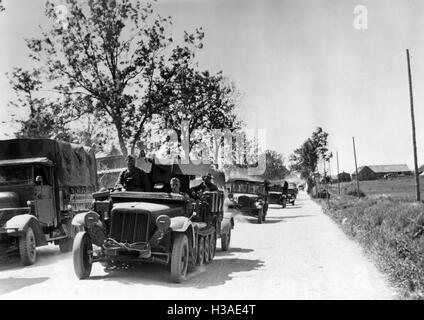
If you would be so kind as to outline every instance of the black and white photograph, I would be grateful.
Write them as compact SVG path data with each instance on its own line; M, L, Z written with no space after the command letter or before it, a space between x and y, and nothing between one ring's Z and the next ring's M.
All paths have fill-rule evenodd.
M0 0L0 300L118 300L167 301L160 311L164 315L193 318L235 315L247 317L260 313L262 300L424 300L424 2L420 0ZM208 305L190 305L190 301L214 301Z

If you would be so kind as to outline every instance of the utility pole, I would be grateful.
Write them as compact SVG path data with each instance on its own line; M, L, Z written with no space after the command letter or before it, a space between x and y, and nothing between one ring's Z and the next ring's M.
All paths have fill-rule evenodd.
M420 193L419 175L418 168L417 154L416 139L415 125L414 112L413 101L412 80L410 62L409 49L406 50L407 58L408 72L409 82L410 104L411 113L412 131L413 144L414 158L415 173L416 191L416 200L419 201L421 200Z
M359 190L359 181L357 164L356 153L355 142L354 137L352 137L353 141L354 157L355 161L356 177L357 190L357 194L358 198L360 197Z
M331 180L332 181L331 175L331 171L330 156L328 159L329 170L329 174L330 188L332 184ZM328 207L330 206L329 199L330 197L329 192L329 188L328 183L326 178L327 186L327 203Z
M340 186L339 171L339 164L338 155L338 151L336 151L337 167L337 175L338 189L338 193L340 196Z

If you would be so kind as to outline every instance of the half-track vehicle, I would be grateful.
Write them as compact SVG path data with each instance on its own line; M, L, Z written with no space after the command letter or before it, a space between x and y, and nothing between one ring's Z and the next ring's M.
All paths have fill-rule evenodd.
M77 231L71 222L75 214L87 210L91 204L91 194L97 189L96 166L95 154L90 149L82 146L48 139L12 139L0 141L0 255L9 255L19 251L21 262L25 265L30 265L36 262L37 254L36 247L52 243L59 245L61 252L71 251L73 239Z
M227 241L229 246L229 236L234 224L233 218L224 219L224 190L210 192L206 190L197 200L187 197L190 192L190 181L197 177L215 171L208 165L179 164L167 165L154 164L147 173L154 189L148 192L128 191L115 189L94 193L93 210L74 216L73 225L83 228L76 236L73 248L73 260L76 276L80 279L88 278L91 273L92 264L99 261L108 269L118 267L123 264L158 263L170 266L171 281L178 283L185 280L188 272L197 266L210 263L215 256L217 239L221 237ZM169 182L173 176L180 180L182 194L172 193Z
M226 186L229 194L229 198L242 214L256 217L259 224L260 224L266 220L266 216L268 209L268 192L267 185L264 180L249 178L232 178L227 181Z

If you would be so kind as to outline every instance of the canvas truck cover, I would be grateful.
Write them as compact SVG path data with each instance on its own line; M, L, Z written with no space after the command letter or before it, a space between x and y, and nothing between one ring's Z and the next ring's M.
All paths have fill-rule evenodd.
M48 139L12 139L10 140L0 140L0 160L27 159L44 157L52 161L56 168L57 181L60 187L92 187L96 190L96 179L97 170L94 152L90 148L65 142Z

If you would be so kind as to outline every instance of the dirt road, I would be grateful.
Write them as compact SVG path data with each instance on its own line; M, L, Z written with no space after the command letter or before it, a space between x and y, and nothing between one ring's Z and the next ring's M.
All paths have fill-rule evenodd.
M188 280L182 284L170 284L167 267L157 265L148 265L106 274L100 264L94 264L91 279L79 281L74 275L71 254L60 254L58 247L48 246L38 249L39 259L35 265L28 267L21 267L18 258L0 263L0 299L181 299L394 299L396 293L388 284L385 278L365 256L359 246L347 238L341 230L321 211L320 207L309 199L304 193L300 193L295 207L290 205L285 209L272 205L269 210L266 223L259 226L254 218L236 216L236 225L232 235L231 252L222 252L218 249L217 255L211 264L190 274Z

